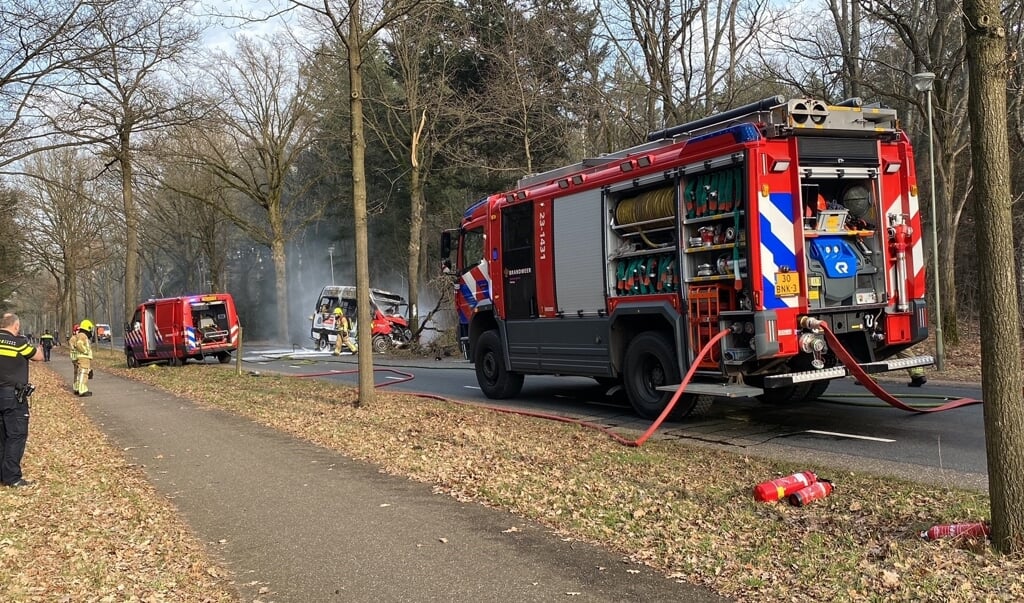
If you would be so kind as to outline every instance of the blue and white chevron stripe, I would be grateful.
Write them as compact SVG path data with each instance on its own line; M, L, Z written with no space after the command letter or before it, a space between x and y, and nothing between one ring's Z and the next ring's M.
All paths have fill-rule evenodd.
M759 194L761 275L763 288L763 304L766 309L794 308L798 306L799 296L780 297L776 296L775 275L784 267L793 272L797 271L796 245L794 224L799 222L799 217L794 215L793 194L786 192L784 193Z

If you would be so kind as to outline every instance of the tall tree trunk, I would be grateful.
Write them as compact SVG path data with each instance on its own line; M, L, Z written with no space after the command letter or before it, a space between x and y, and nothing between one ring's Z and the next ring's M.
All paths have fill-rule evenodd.
M420 272L420 256L425 204L421 166L419 158L421 138L426 119L426 111L422 111L419 123L413 124L410 152L411 167L410 182L410 215L407 271L408 275L409 324L413 333L418 332L418 288Z
M285 344L290 343L288 324L288 296L286 256L285 240L281 235L275 234L271 247L271 254L275 270L275 281L277 321L277 339Z
M362 90L362 20L360 0L350 0L349 25L349 34L347 42L350 88L352 179L354 230L356 253L356 284L359 301L357 308L358 334L358 380L359 388L356 407L367 407L375 403L375 388L373 370L371 317L369 303L369 281L367 225L367 197L365 173L365 141Z
M954 192L953 178L949 175L955 173L957 158L946 159L945 144L946 137L940 137L937 141L936 178L938 182L932 184L936 187L936 202L935 215L939 250L940 274L936 274L940 287L942 318L943 347L954 346L960 344L960 330L957 293L956 288L957 281L956 264L956 234L959 215L954 210L952 196Z
M1020 329L1015 282L1016 276L1012 242L1013 238L1007 128L1006 88L1008 67L1005 34L999 0L965 0L964 17L970 86L968 104L972 135L971 148L975 182L975 212L978 225L977 246L980 261L980 325L982 334L982 374L985 397L984 413L992 522L992 542L999 551L1018 554L1024 551L1024 406L1020 402L1024 379L1021 372Z
M943 344L945 350L960 343L959 331L959 313L956 286L957 282L956 263L957 244L956 237L950 236L943 236L941 229L938 236L939 273L934 277L938 280L940 287L939 291L941 305ZM938 227L943 228L941 217Z
M72 267L67 274L65 282L65 288L63 293L67 317L66 323L62 325L62 329L66 337L72 333L71 329L74 324L80 321L77 299L78 294L77 287L77 279Z
M124 322L129 323L139 300L139 219L133 196L133 168L129 148L130 140L125 135L121 141L120 159L122 196L126 229L124 291Z

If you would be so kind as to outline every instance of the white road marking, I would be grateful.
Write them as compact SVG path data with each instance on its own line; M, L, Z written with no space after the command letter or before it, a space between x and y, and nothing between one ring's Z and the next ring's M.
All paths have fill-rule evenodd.
M478 386L475 386L467 385L463 387L469 389L481 390L482 389Z
M848 438L857 439L887 443L892 443L896 440L890 439L858 435L816 430L807 430L806 433L825 435Z
M402 380L406 379L406 377L388 376L386 376L386 379L395 380Z

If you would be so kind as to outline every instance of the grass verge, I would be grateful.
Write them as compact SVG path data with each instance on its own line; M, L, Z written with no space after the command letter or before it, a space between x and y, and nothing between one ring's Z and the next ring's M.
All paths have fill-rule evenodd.
M63 379L43 365L32 365L32 381L38 387L31 403L30 434L23 467L26 478L39 481L32 488L0 488L0 601L182 601L213 602L237 600L221 577L227 574L212 561L172 507L149 485L141 471L129 464L88 419Z
M429 483L456 497L506 509L542 523L566 536L600 544L659 569L675 579L704 584L723 594L742 600L774 599L867 601L888 600L940 601L1024 600L1024 560L996 556L984 543L968 541L922 542L917 533L935 523L988 519L988 498L982 494L842 471L809 463L799 466L688 446L680 442L652 442L639 449L624 448L601 434L572 426L380 390L374 408L354 409L356 391L350 387L285 376L238 376L215 365L155 366L129 371L118 354L97 359L104 369L240 415L399 474ZM802 508L754 502L750 493L754 483L807 468L833 480L837 489L831 497Z

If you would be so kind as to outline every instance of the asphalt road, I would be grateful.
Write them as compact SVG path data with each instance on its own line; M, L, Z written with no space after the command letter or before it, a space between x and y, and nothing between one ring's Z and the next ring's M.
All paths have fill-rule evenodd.
M826 394L815 403L770 405L748 398L715 400L708 415L662 426L659 436L790 460L813 460L851 469L945 485L949 483L982 490L988 487L982 405L967 406L941 413L916 414L894 409L873 397L851 379L834 381ZM651 423L636 416L621 393L611 395L589 378L527 376L522 393L513 400L489 400L480 392L471 364L461 359L413 360L376 355L377 385L487 405L559 414L622 429L625 434L646 430ZM356 383L356 358L302 350L250 346L244 357L246 369L313 375L332 380ZM883 385L895 396L911 404L935 404L945 398L981 398L980 385L929 382L924 388L908 388L903 373L892 373Z

